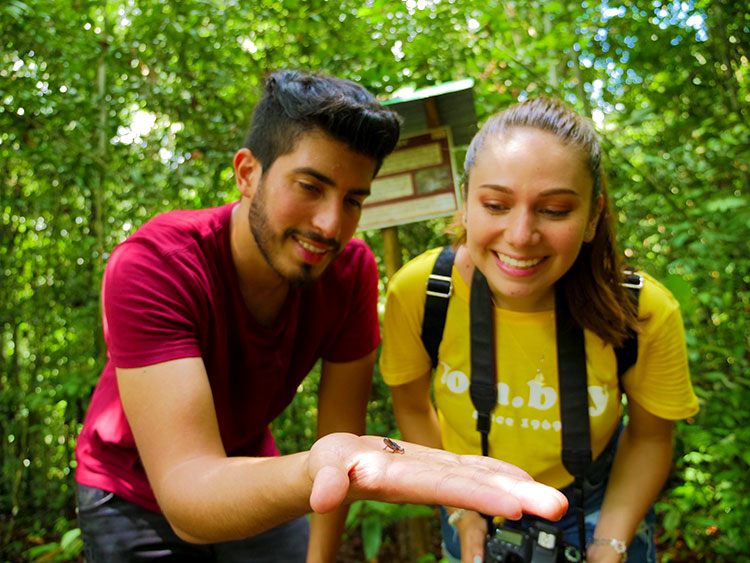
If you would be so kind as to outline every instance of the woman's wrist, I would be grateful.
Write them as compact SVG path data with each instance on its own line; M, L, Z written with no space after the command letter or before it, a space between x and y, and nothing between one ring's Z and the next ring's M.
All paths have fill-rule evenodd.
M460 508L454 509L450 509L446 508L449 514L448 519L448 523L452 526L456 527L463 516L468 512L466 509Z
M590 558L593 556L594 551L608 555L607 559L617 561L623 562L627 561L627 543L623 540L616 538L607 538L595 536L587 546L587 552Z

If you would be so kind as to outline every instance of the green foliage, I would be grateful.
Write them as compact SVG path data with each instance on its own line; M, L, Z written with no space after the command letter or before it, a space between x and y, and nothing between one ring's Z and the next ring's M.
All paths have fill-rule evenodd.
M59 542L51 542L28 549L24 554L31 562L57 562L76 561L78 557L83 551L83 542L81 538L81 530L78 528L74 528L65 532Z
M361 531L365 559L369 561L374 560L380 549L383 539L383 532L386 527L399 520L429 516L433 516L435 512L433 507L414 505L398 505L374 501L356 501L351 505L346 522L346 530L359 527Z
M279 67L304 67L351 77L384 97L406 84L418 87L469 76L475 80L475 102L480 119L519 98L540 94L557 95L596 119L606 145L609 187L619 219L620 241L628 259L661 279L678 297L684 312L692 373L702 409L694 419L679 425L675 469L658 509L662 521L661 545L668 561L686 561L710 552L714 561L738 561L750 551L746 530L750 524L748 472L750 289L750 88L748 81L750 14L745 3L725 0L568 2L538 0L477 3L468 0L258 1L190 0L163 2L12 0L0 3L0 480L0 541L5 559L16 560L32 545L63 558L75 541L69 531L74 518L72 497L73 447L104 358L98 288L110 250L151 216L166 209L215 205L236 199L230 159L241 141L264 74ZM316 374L306 380L290 410L274 424L282 451L307 448L315 438ZM400 227L403 261L445 241L446 218ZM376 373L367 431L396 436L387 388ZM361 234L374 249L384 273L379 232ZM383 522L391 517L364 507L360 513ZM371 519L367 536L377 536Z

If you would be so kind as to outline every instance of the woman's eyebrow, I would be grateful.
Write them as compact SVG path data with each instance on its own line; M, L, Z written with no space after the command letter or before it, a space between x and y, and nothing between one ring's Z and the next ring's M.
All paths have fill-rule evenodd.
M540 196L545 197L557 195L570 195L578 197L582 197L580 193L572 188L561 187L559 188L552 188L544 190L539 193ZM513 190L505 186L496 184L481 184L479 188L486 188L509 194L513 194Z

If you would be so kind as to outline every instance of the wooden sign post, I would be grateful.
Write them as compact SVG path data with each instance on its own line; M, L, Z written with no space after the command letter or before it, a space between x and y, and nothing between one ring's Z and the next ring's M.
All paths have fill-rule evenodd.
M455 158L456 147L468 145L476 130L476 117L474 109L472 80L462 80L411 92L407 95L397 95L383 103L401 115L403 121L401 138L394 152L386 158L372 185L372 194L365 204L360 224L360 230L380 229L383 240L386 275L388 281L402 264L402 255L398 235L398 225L453 214L460 206L460 189Z

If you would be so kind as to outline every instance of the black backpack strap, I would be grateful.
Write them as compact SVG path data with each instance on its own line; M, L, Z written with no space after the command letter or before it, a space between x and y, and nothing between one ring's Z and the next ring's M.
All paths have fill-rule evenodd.
M470 397L477 411L477 429L480 433L482 441L482 455L488 455L488 436L491 425L491 414L497 399L494 335L493 308L489 287L486 279L479 269L475 267L472 282L470 300L470 356L471 364Z
M583 485L586 471L592 460L589 418L587 376L584 333L582 328L572 318L562 285L558 283L555 288L555 311L558 369L562 443L562 460L566 469L574 478L574 500L581 548L585 550L585 522Z
M470 299L470 359L471 363L470 396L477 413L477 429L481 437L482 455L489 456L488 436L491 428L492 412L497 399L494 329L494 309L488 284L486 279L479 269L475 267L472 281ZM492 515L483 515L486 521L488 533L492 528Z
M430 357L433 369L437 366L438 350L442 339L449 300L453 292L451 277L452 268L455 256L454 246L448 245L443 248L437 258L431 274L428 278L426 285L426 298L421 337L425 349Z
M628 336L621 347L615 348L615 352L617 361L617 369L618 381L621 382L622 378L626 371L636 363L638 354L638 340L637 335L632 329L628 331ZM637 307L639 299L640 291L644 283L644 277L633 271L626 271L622 282L622 286L628 289L630 297Z

